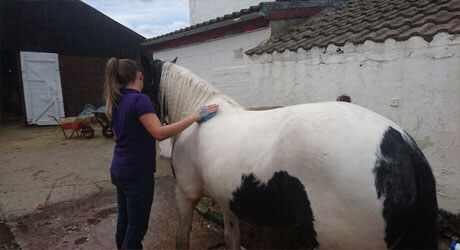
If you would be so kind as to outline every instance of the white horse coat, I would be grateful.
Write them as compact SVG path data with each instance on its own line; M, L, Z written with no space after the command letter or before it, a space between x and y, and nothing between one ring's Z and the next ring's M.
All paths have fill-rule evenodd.
M172 162L176 177L176 201L179 217L177 237L177 247L187 247L193 209L202 196L214 198L224 210L226 244L233 248L239 248L239 219L265 225L277 226L285 223L299 225L307 240L316 248L378 249L407 247L414 248L435 248L435 217L437 208L434 179L428 164L422 154L408 134L396 124L377 114L357 105L340 102L330 102L298 105L266 111L246 111L235 102L183 68L173 64L156 62L157 79L147 79L147 84L158 84L158 70L161 78L157 91L158 99L153 98L162 117L167 114L171 122L177 121L206 104L219 104L219 111L215 117L201 124L193 124L174 140ZM427 239L413 240L423 235ZM147 91L153 90L147 85Z

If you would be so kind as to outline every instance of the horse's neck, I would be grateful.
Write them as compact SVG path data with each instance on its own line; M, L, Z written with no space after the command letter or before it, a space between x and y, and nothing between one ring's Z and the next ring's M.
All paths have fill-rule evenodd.
M161 89L162 93L161 96L166 99L166 103L168 112L169 122L172 123L179 121L197 111L211 100L219 104L227 104L236 109L242 109L238 103L217 90L208 83L186 69L173 64L166 63L163 67Z

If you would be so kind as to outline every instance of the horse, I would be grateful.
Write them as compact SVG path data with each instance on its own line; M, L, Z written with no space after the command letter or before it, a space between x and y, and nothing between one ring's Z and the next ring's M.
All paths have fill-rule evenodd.
M217 201L223 211L225 244L232 249L240 248L239 221L274 227L293 225L298 227L305 242L310 242L313 248L333 249L337 248L398 249L404 248L437 249L436 228L437 205L435 180L429 164L412 137L395 123L361 106L345 102L328 102L297 105L262 111L249 111L188 70L175 64L142 57L141 61L144 72L144 93L150 96L161 121L173 123L196 111L203 105L216 103L220 107L215 117L201 124L193 124L173 139L172 165L176 180L175 195L178 217L176 248L188 248L193 212L198 201L203 197L209 197Z

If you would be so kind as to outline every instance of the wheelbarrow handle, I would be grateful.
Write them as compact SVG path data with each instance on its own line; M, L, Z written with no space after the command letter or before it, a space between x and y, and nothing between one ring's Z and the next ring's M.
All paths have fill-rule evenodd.
M59 123L58 119L54 116L50 115L47 116L51 118L52 118L58 123Z

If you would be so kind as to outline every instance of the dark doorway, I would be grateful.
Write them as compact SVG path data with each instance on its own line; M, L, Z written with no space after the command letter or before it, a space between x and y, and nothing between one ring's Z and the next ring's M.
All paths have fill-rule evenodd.
M2 51L0 56L1 60L1 80L1 91L0 116L1 122L19 121L23 121L23 102L21 97L22 95L22 89L19 82L19 74L21 73L18 69L18 54L15 52L6 51Z

